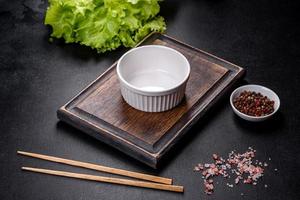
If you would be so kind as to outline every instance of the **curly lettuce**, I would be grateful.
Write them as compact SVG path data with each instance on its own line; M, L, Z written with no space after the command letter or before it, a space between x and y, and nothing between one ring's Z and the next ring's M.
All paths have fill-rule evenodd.
M110 51L115 49L122 45L126 47L133 47L150 32L165 32L166 26L163 17L157 15L160 11L159 0L49 0L49 6L46 13L45 22L46 25L50 25L52 28L51 38L63 38L66 43L79 43L90 47L100 52Z

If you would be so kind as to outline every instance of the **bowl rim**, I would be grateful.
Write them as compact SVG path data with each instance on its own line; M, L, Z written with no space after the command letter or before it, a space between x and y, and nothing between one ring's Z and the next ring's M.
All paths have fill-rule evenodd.
M176 50L172 48L161 45L146 45L137 47L131 49L121 56L117 63L117 70L116 68L117 74L122 83L124 83L126 87L135 91L136 92L141 94L154 96L167 94L172 92L177 89L185 83L186 83L190 76L190 73L191 69L190 64L186 57L183 54ZM182 58L186 64L185 66L187 67L187 72L183 79L181 80L176 84L170 88L158 91L146 91L139 88L131 84L125 80L121 72L120 71L120 62L129 54L135 51L137 51L146 48L161 48L169 50L174 52Z
M246 84L248 85L244 85L237 88L231 93L230 98L230 103L233 110L243 116L243 117L255 120L261 119L262 120L268 118L273 115L279 110L280 106L280 100L277 94L272 90L264 86L255 84ZM261 88L265 90L267 90L272 93L275 97L275 99L270 99L277 102L278 104L278 106L276 108L275 107L273 112L267 115L261 116L253 116L245 114L239 111L233 104L233 97L238 91L243 89L246 88L252 87ZM262 93L264 95L270 98L270 97ZM248 89L250 90L252 89Z

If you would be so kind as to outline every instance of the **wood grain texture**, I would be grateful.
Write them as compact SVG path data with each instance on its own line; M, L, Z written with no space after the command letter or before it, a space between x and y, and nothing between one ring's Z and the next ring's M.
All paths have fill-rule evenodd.
M156 167L158 161L169 149L175 142L179 140L192 124L203 115L208 109L230 86L235 81L242 76L244 70L237 66L207 53L189 46L167 36L156 34L152 34L139 45L157 44L167 46L176 49L186 56L190 63L191 67L191 74L187 84L185 98L176 108L165 112L157 113L148 113L137 110L128 105L122 98L116 73L116 63L76 97L58 111L59 118L103 141L144 162L152 167Z
M163 190L175 192L183 192L184 189L183 186L173 185L162 184L150 182L140 181L131 180L127 179L116 178L100 176L90 175L86 174L74 173L70 172L53 170L37 168L27 167L22 167L22 170L52 175L66 177L80 179L93 181L109 183L123 185L139 187L155 189L159 190Z
M93 170L98 171L105 172L107 173L120 175L133 178L149 181L158 183L167 184L169 185L172 184L172 179L146 174L131 171L120 169L90 163L77 161L75 160L66 159L58 157L51 156L40 154L28 152L21 151L17 151L18 154L31 157L49 161L79 167Z
M120 92L120 88L115 69L111 70L108 75L110 78L102 84L89 96L83 101L79 103L76 107L83 111L92 115L131 135L134 140L138 139L152 146L165 134L184 114L188 112L191 107L228 71L220 66L212 65L204 60L196 56L192 57L192 55L185 53L191 65L191 75L186 88L186 96L182 103L175 108L165 112L155 113L146 113L135 109L128 105L123 99Z

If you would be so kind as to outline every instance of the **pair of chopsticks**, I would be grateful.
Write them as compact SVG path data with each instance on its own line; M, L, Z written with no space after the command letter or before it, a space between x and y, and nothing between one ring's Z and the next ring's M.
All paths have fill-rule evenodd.
M81 179L102 182L131 186L149 188L161 190L165 190L175 192L183 192L183 186L172 185L172 179L146 174L130 171L99 165L67 159L51 156L40 154L21 151L17 151L18 154L26 156L40 159L58 163L84 168L90 169L107 173L120 175L133 178L139 179L144 181L107 177L76 173L73 173L65 171L61 171L45 169L28 167L22 167L22 170L40 173L66 177Z

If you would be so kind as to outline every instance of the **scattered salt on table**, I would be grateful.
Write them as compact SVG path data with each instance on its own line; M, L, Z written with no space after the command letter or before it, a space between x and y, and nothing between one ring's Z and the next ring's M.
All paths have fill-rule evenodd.
M240 154L235 151L231 151L228 155L228 159L224 159L218 155L214 153L212 156L214 163L208 163L202 164L200 163L193 169L202 173L204 181L205 193L208 194L212 194L214 189L213 182L212 178L218 176L222 176L225 178L230 178L229 171L233 175L235 175L234 182L236 185L242 181L242 183L253 185L257 185L258 179L262 177L264 173L264 168L262 167L266 167L269 165L265 162L261 162L257 160L254 161L256 151L251 147L249 147L247 152ZM227 183L226 186L233 188L234 186L233 184ZM277 171L276 167L273 171ZM264 187L268 187L266 184ZM241 195L245 195L242 192ZM268 159L271 160L271 158Z

